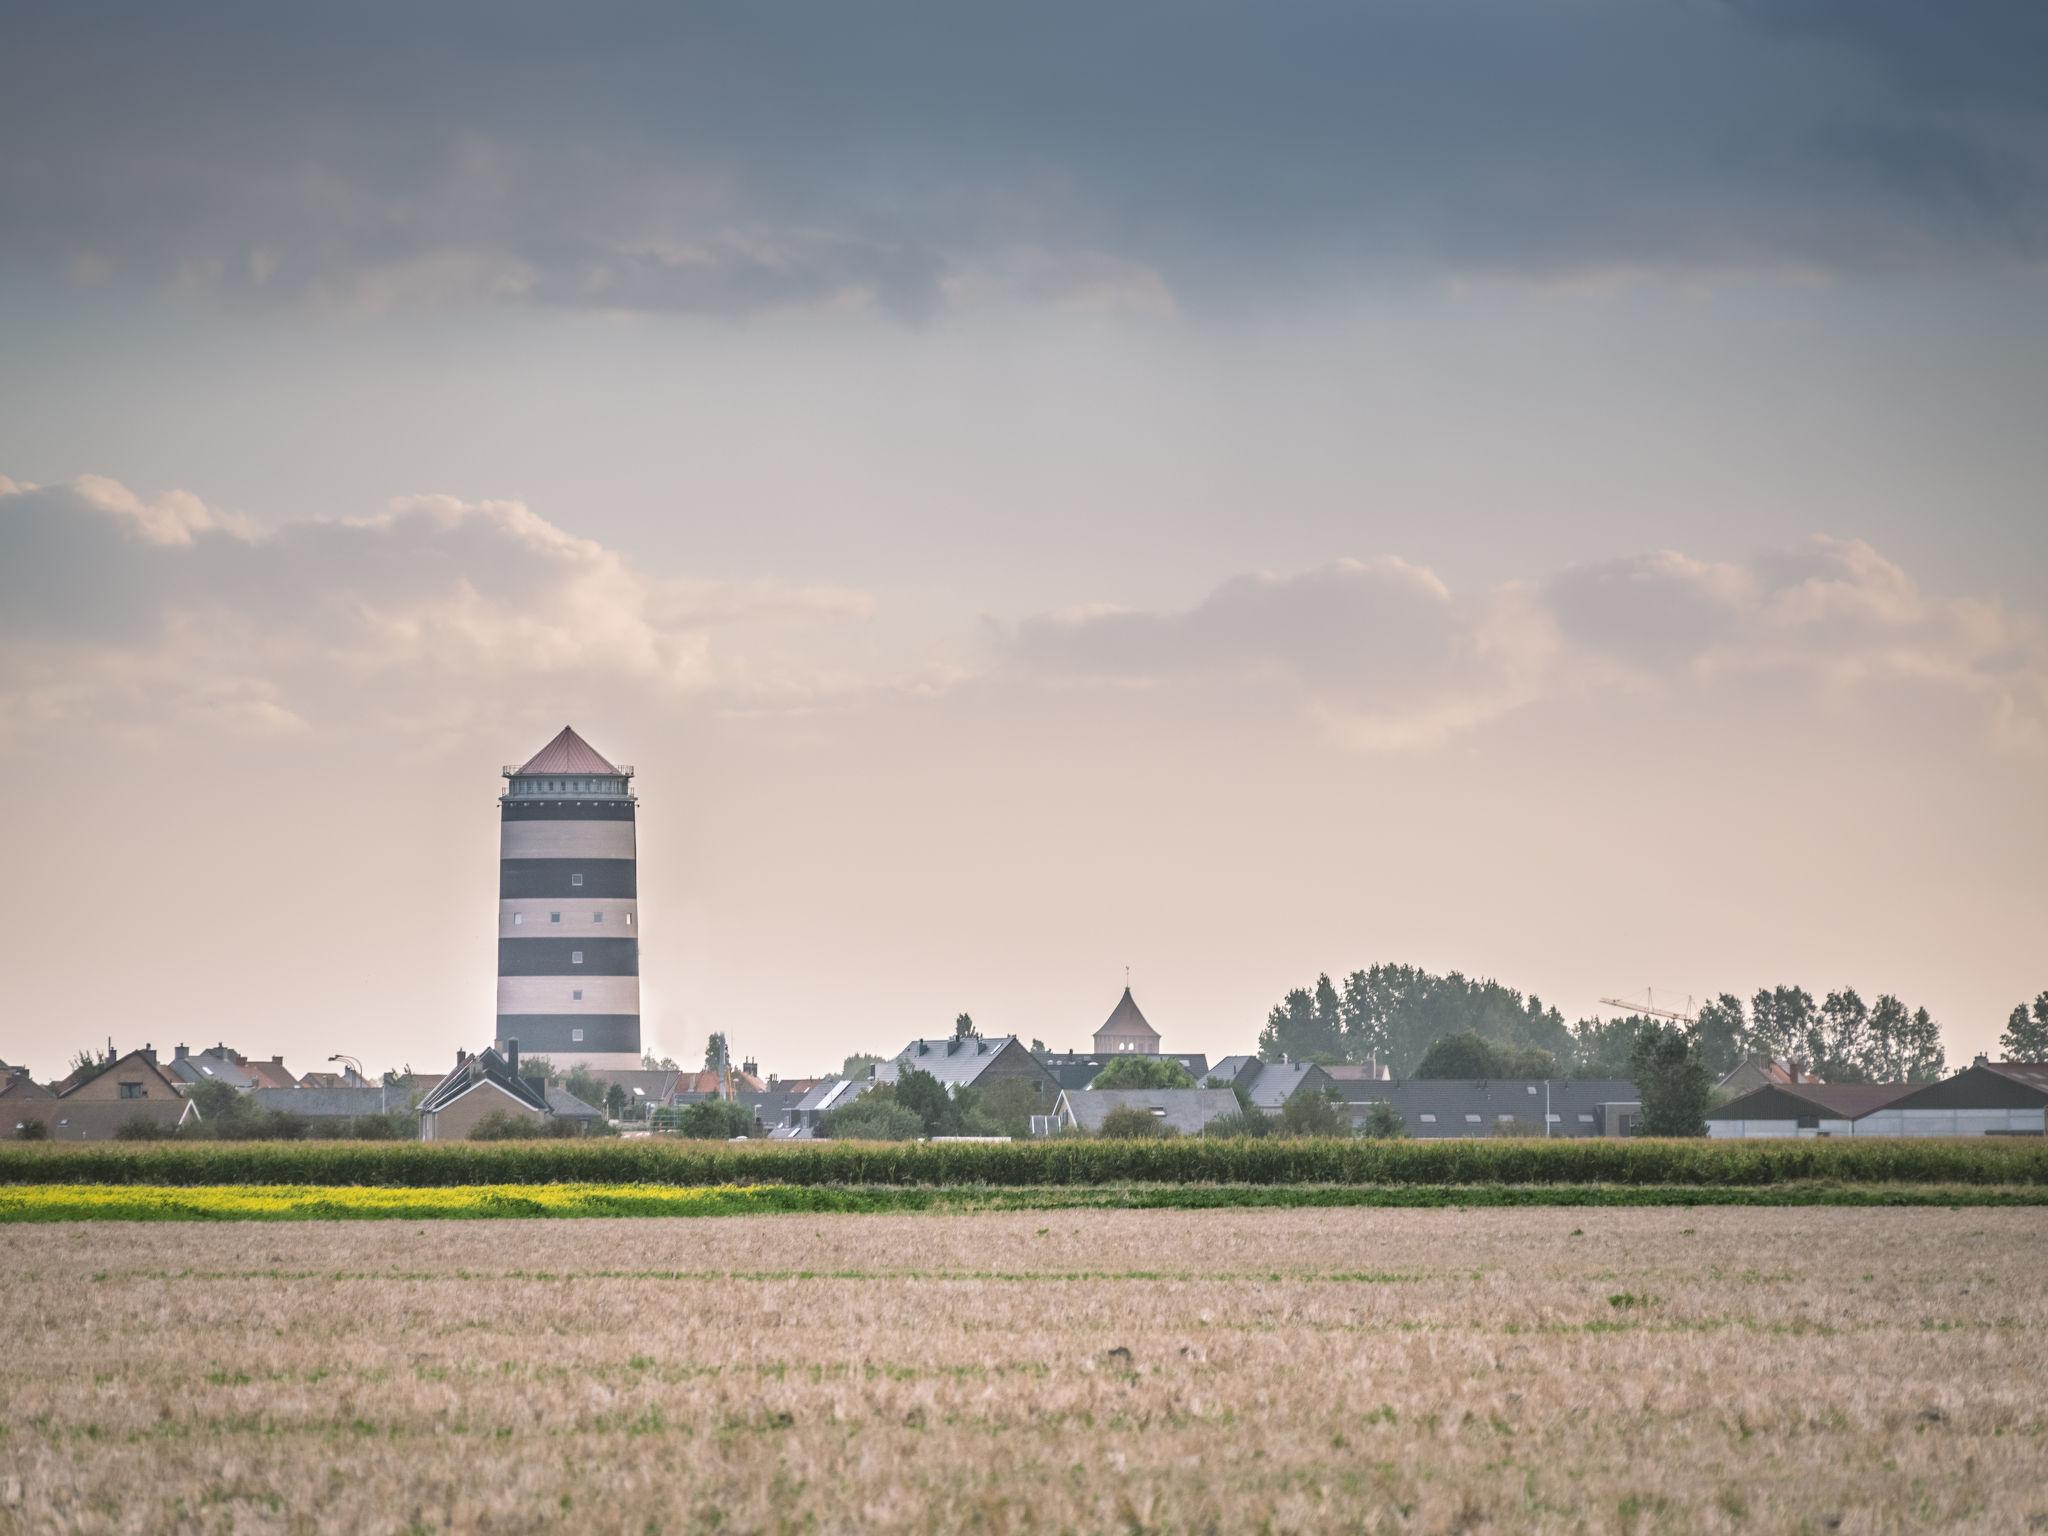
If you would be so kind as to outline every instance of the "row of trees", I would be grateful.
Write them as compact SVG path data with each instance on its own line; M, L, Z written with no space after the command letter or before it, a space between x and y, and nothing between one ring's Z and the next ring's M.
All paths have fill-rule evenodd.
M1379 965L1347 975L1340 987L1325 973L1310 987L1292 989L1270 1012L1257 1044L1262 1058L1342 1062L1378 1061L1396 1076L1628 1076L1636 1040L1651 1020L1636 1016L1566 1022L1557 1008L1492 980L1474 980L1456 972L1440 976L1409 965ZM1829 992L1820 1000L1801 986L1759 988L1747 1005L1733 994L1721 994L1699 1009L1693 1035L1706 1070L1718 1078L1750 1056L1792 1057L1829 1082L1933 1081L1946 1066L1939 1026L1925 1008L1911 1008L1891 993L1867 1003L1853 987ZM2015 1011L2012 1028L2039 1050L2048 1050L2048 992L2036 1004L2038 1027L2024 1007ZM1495 1071L1453 1070L1476 1057L1468 1039L1495 1049ZM1433 1049L1455 1038L1462 1043L1448 1055Z

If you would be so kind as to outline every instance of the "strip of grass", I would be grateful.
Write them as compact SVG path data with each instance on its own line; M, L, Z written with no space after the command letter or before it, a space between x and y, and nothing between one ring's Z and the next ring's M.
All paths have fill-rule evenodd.
M1000 1187L1162 1185L1583 1185L1761 1187L1790 1183L2048 1185L2048 1142L2038 1138L1844 1138L1762 1141L1500 1138L1434 1141L1191 1138L1112 1142L727 1144L659 1139L457 1143L295 1142L174 1142L0 1147L0 1184L299 1185L426 1187L562 1183L665 1186Z
M783 1213L1122 1208L1639 1206L2048 1206L2048 1190L2038 1186L1936 1185L1853 1185L1814 1181L1763 1187L1582 1185L1186 1186L1037 1187L975 1190L860 1186L733 1185L706 1187L575 1184L515 1184L413 1188L286 1185L166 1186L80 1184L0 1187L0 1224L117 1220L186 1221L402 1220L655 1216L720 1216Z

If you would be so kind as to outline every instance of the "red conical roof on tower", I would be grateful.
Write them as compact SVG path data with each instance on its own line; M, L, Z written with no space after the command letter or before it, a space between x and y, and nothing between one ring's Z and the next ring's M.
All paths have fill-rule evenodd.
M590 747L571 727L565 726L560 733L523 765L517 772L521 775L554 774L615 775L621 771Z

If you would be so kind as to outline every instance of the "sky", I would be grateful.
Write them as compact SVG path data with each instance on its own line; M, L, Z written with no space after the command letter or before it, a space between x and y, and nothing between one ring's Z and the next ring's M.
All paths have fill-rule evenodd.
M1496 978L1583 1018L1609 996L1852 986L1931 1008L1964 1062L2048 975L2048 14L2025 0L1436 0L1430 4L827 5L19 6L0 8L0 767L12 789L0 810L0 1057L49 1072L106 1038L439 1069L492 1033L498 775L568 724L638 773L646 1043L693 1063L712 1029L785 1076L950 1029L952 1018L1080 1049L1130 981L1169 1050L1243 1051L1286 988L1387 960Z

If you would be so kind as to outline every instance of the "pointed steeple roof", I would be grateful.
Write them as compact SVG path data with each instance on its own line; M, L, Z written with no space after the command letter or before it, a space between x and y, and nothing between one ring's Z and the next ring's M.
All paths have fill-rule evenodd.
M1130 987L1127 985L1116 1008L1097 1032L1099 1034L1145 1035L1155 1040L1161 1037L1149 1023L1135 1002Z
M520 775L555 774L616 775L621 771L590 747L571 727L565 725L559 734L517 770Z

